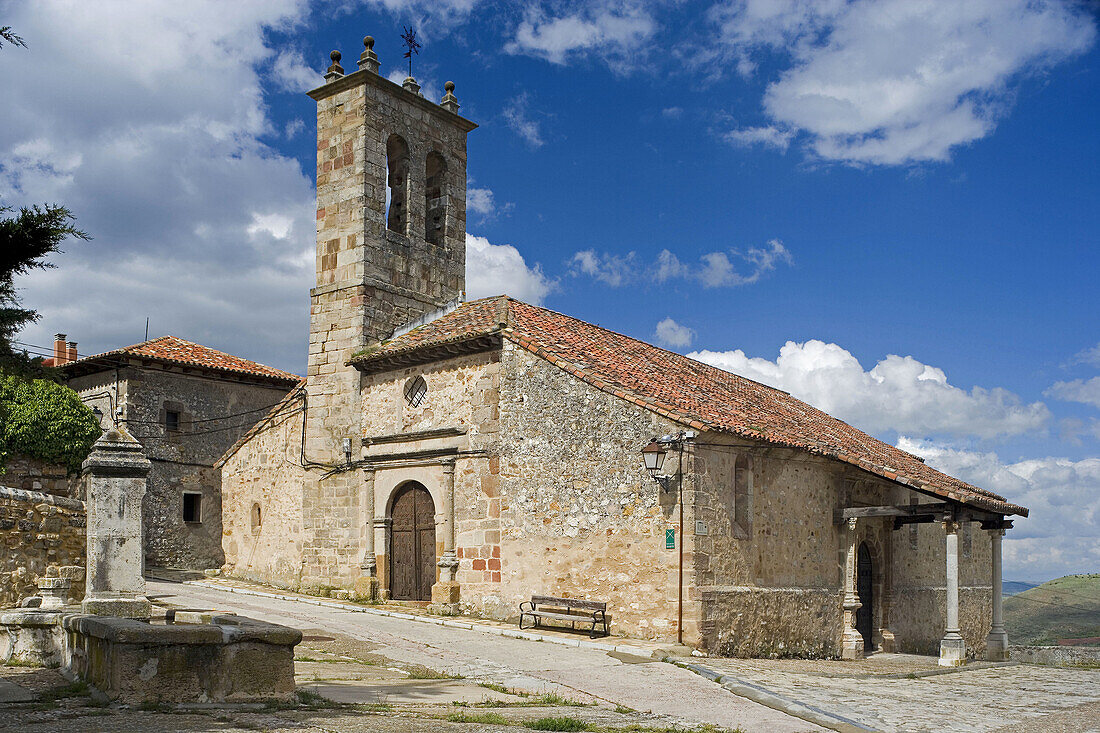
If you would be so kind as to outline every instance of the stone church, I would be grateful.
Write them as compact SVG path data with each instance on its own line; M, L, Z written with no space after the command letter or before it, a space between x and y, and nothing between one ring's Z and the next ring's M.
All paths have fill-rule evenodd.
M607 602L614 633L682 643L717 654L857 657L874 649L939 654L944 665L969 656L1004 658L1007 642L1000 616L1001 535L1027 509L930 468L919 458L883 443L783 392L600 327L504 296L465 302L466 138L477 126L462 116L450 82L439 104L427 100L412 77L399 86L380 74L369 36L356 70L346 74L335 51L323 85L309 94L317 103L317 244L307 379L221 458L226 573L289 588L325 593L340 589L359 599L420 603L440 612L515 618L518 604L537 593Z

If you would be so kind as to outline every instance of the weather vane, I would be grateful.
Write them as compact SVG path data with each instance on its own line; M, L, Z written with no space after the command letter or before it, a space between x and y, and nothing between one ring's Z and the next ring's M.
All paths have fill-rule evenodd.
M403 56L409 60L409 77L412 77L412 58L413 54L419 54L420 45L416 38L415 31L411 28L403 26L404 31L401 37L409 50Z

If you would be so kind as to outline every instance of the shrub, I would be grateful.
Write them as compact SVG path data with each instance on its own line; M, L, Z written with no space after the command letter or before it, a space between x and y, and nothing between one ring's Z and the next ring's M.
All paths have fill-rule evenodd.
M8 375L0 375L0 467L9 454L21 454L50 463L63 464L71 474L78 472L82 462L88 455L94 442L101 434L99 423L89 408L81 402L77 393L67 387L45 380L27 380Z

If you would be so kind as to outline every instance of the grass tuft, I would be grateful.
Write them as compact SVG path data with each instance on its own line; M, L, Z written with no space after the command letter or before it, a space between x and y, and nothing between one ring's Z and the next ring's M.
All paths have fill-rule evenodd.
M547 717L526 721L522 724L529 729L543 731L556 731L567 732L584 731L589 730L588 724L581 720L576 718L565 716L558 717Z

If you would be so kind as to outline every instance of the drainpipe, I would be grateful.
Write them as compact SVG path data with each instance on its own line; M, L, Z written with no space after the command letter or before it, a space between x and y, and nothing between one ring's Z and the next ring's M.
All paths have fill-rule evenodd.
M683 440L678 441L678 462L677 479L679 506L679 556L678 579L678 621L677 625L678 639L678 644L683 645L682 623L683 619L684 558L684 518L683 461Z

